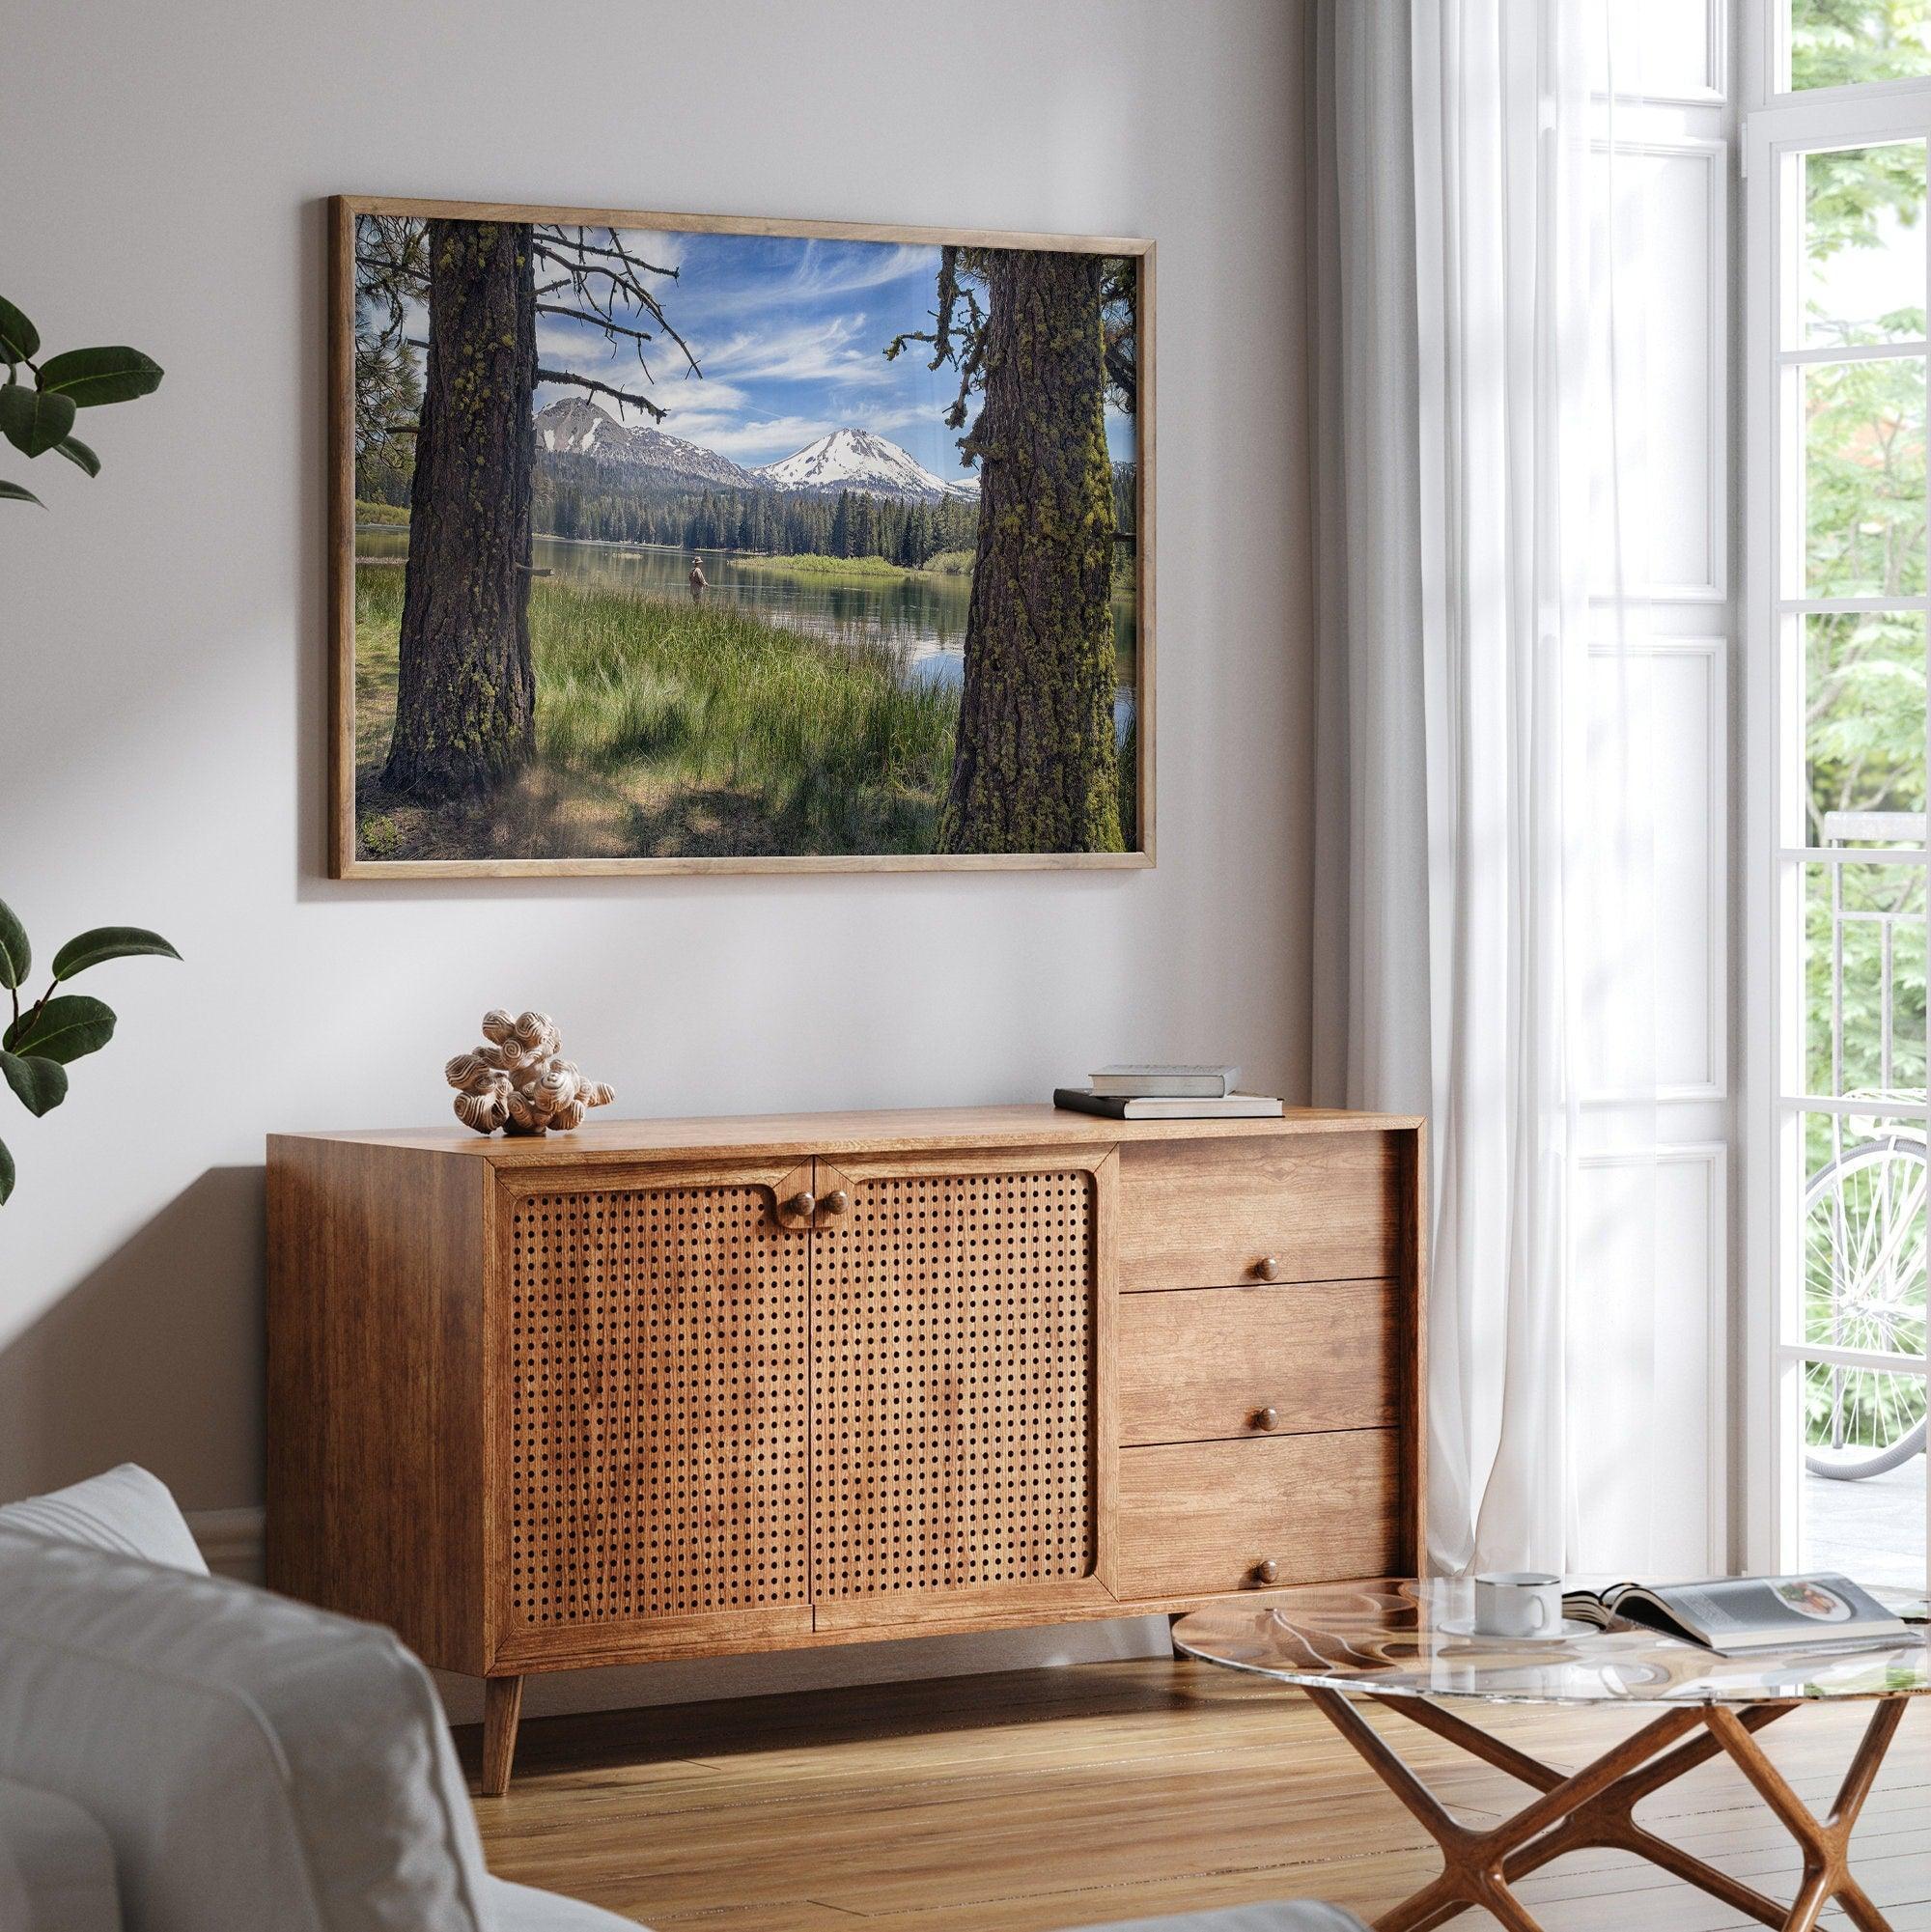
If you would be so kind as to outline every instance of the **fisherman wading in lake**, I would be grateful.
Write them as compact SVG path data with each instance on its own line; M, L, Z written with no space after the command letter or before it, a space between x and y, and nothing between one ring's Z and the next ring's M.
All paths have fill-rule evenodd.
M688 579L689 593L694 605L701 605L702 594L708 587L708 581L703 571L701 559L694 557Z

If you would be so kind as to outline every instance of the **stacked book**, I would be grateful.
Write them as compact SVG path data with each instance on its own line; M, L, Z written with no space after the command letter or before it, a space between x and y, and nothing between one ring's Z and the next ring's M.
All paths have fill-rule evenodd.
M1285 1109L1280 1099L1237 1091L1238 1068L1231 1066L1126 1064L1104 1067L1089 1075L1089 1086L1056 1088L1053 1102L1057 1107L1126 1120L1244 1118L1280 1117Z

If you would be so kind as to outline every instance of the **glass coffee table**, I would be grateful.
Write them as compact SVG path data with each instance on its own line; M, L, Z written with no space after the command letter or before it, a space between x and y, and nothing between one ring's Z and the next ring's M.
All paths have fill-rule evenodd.
M1899 1646L1839 1654L1787 1651L1737 1660L1628 1625L1601 1631L1571 1625L1553 1639L1515 1640L1469 1635L1472 1588L1464 1581L1394 1579L1370 1583L1324 1584L1273 1593L1266 1603L1225 1605L1182 1616L1172 1634L1183 1654L1273 1678L1303 1691L1439 1843L1444 1862L1439 1878L1374 1920L1376 1932L1422 1932L1478 1905L1514 1932L1539 1932L1538 1923L1512 1892L1510 1884L1566 1853L1593 1846L1632 1851L1766 1925L1807 1932L1834 1897L1861 1932L1890 1931L1850 1869L1850 1834L1910 1698L1931 1692L1931 1652L1923 1628ZM1728 1755L1803 1851L1804 1881L1788 1906L1658 1837L1633 1818L1637 1804L1720 1752ZM1541 1795L1492 1831L1457 1823L1349 1699L1365 1696L1528 1784ZM1570 1776L1480 1730L1445 1706L1459 1700L1641 1707L1655 1714L1631 1737ZM1872 1716L1829 1814L1815 1817L1757 1744L1754 1734L1806 1702L1868 1701Z

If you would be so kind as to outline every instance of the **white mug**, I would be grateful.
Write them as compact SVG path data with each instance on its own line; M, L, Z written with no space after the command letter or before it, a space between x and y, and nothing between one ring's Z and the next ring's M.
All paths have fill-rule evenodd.
M1481 1635L1514 1638L1551 1637L1559 1633L1562 1622L1562 1579L1546 1573L1483 1573L1474 1578L1473 1627Z

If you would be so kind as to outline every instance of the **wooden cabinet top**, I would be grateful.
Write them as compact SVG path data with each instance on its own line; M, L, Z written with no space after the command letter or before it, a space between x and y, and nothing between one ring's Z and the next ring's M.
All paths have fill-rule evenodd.
M510 1167L562 1165L675 1157L781 1158L816 1154L944 1150L948 1148L1109 1145L1150 1140L1287 1136L1417 1129L1419 1117L1317 1108L1294 1108L1275 1119L1122 1121L1057 1109L1047 1104L968 1107L679 1118L634 1121L593 1119L573 1132L551 1136L483 1136L458 1128L270 1135L270 1144L280 1140L322 1141L454 1155Z

